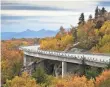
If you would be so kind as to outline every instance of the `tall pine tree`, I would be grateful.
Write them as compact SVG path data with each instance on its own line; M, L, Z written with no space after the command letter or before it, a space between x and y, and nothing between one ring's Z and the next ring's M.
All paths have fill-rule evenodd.
M84 25L85 20L84 15L84 13L81 13L79 20L79 24L78 22L79 25L82 24Z
M97 19L99 14L99 12L98 5L95 10L95 19Z
M101 11L101 14L104 15L106 11L104 7L103 7Z

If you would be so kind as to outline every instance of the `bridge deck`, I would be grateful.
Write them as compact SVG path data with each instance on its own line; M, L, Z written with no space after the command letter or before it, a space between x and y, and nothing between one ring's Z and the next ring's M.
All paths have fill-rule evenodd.
M25 52L32 53L36 53L44 55L56 56L68 58L68 59L72 58L76 59L75 58L79 60L83 60L81 59L85 58L85 60L90 61L102 63L106 63L106 64L110 62L110 55L96 54L88 54L80 53L82 54L76 53L67 53L60 51L46 51L37 49L39 48L39 45L35 45L37 46L31 46L21 47L19 48Z

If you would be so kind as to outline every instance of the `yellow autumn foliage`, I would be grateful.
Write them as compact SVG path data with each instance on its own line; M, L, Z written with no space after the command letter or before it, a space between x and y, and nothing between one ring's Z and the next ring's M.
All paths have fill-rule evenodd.
M100 39L98 44L94 47L92 49L93 52L108 53L110 53L110 35L105 34L102 39Z
M36 83L35 79L31 78L25 71L22 75L23 76L16 76L11 80L7 80L5 85L3 86L6 87L38 87Z
M55 38L50 38L52 39L48 38L50 39L45 39L41 40L40 47L41 49L46 50L64 50L67 46L68 45L73 43L74 39L75 38L71 35L68 34L63 36L59 39Z
M89 81L85 76L79 77L81 76L67 76L63 78L56 78L53 82L55 83L52 83L57 85L54 87L95 87L94 82L94 80L90 79Z
M110 34L110 21L106 21L103 25L99 31L102 35L106 34Z
M97 45L92 48L92 52L93 52L97 53L95 52L100 53L110 53L110 21L106 21L103 25L99 30L95 30L96 36L98 36L99 34L100 38L98 44L95 44Z

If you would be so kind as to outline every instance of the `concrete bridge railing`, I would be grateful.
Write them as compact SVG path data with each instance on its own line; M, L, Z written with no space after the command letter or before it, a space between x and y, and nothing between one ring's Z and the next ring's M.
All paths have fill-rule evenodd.
M39 49L39 45L35 46L31 46L23 47L19 47L21 48L19 49L24 51L24 55L32 56L45 59L55 60L62 61L62 73L63 71L62 76L63 76L66 69L66 62L81 64L82 64L82 60L84 59L86 64L91 66L100 67L106 67L107 65L108 63L109 65L110 60L110 56L108 55L93 54L85 54L81 53L83 54L73 53L67 53L59 51L58 52L56 51L47 51L41 50ZM26 63L25 57L24 60ZM25 63L24 65L26 65Z

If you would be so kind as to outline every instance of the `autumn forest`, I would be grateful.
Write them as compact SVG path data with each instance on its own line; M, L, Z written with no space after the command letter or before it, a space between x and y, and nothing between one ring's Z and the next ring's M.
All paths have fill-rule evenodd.
M104 68L100 68L94 69L93 67L85 68L84 71L85 71L82 75L76 74L72 74L68 75L63 78L61 76L57 77L56 77L52 75L48 75L41 67L30 75L26 72L22 72L23 64L23 52L19 50L20 45L21 46L25 46L37 44L40 44L40 49L45 50L63 51L65 52L69 51L74 48L81 49L85 50L86 53L91 53L108 54L106 55L110 54L110 12L107 11L106 8L99 8L98 5L94 11L94 17L90 14L87 21L85 21L85 17L84 13L81 13L80 18L79 16L78 26L74 27L75 26L70 25L70 29L65 29L62 25L60 28L58 32L54 37L36 38L24 38L18 39L14 38L10 40L2 40L1 43L1 82L3 87L110 87L110 64L108 64L108 66Z

